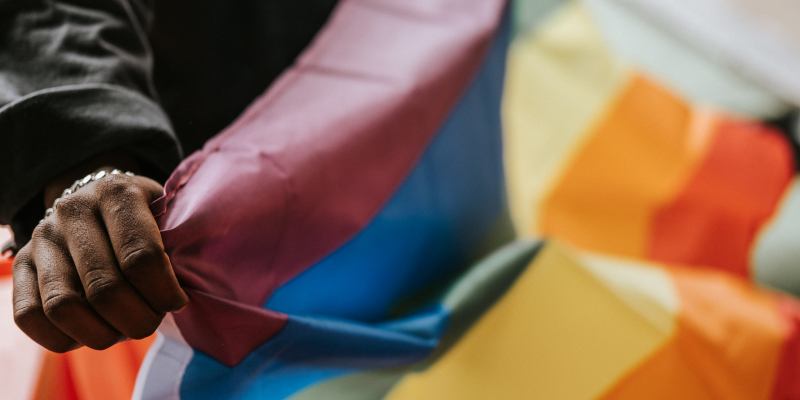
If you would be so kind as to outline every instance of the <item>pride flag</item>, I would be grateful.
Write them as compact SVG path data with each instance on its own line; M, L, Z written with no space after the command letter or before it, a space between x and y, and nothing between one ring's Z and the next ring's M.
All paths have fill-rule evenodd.
M378 399L785 399L800 398L800 303L790 293L800 293L800 276L793 263L800 206L792 139L779 127L698 101L656 70L623 56L609 44L608 18L628 18L607 0L520 2L510 5L500 0L344 0L318 37L295 64L231 126L182 163L165 186L165 196L152 205L174 268L192 301L186 311L168 316L154 339L123 343L104 353L83 349L63 355L38 353L38 379L24 399ZM741 81L731 87L732 94L749 90Z

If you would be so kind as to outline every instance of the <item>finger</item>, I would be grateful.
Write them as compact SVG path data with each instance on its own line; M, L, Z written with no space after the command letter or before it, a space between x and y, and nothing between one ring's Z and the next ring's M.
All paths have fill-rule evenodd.
M13 276L13 305L15 322L22 331L33 340L50 351L61 353L81 347L79 343L56 327L45 315L38 286L38 281L35 266L30 255L30 245L20 250L14 261L12 272Z
M89 304L84 295L78 274L65 246L54 239L59 234L39 235L35 232L32 249L37 272L39 290L45 315L56 327L77 341L93 349L102 350L111 346L125 337L100 317ZM54 225L48 221L46 225Z
M162 186L155 181L145 177L137 176L132 178L137 185L143 189L147 198L148 203L154 201L160 197L164 194L164 190Z
M188 303L188 297L180 287L164 249L159 230L149 208L149 204L153 195L152 189L147 186L144 178L134 178L123 175L112 176L97 182L103 186L100 190L102 197L100 210L122 274L144 298L155 311L166 312L179 310Z
M79 193L74 196L65 198L54 215L65 234L65 240L77 271L87 300L93 309L108 323L127 337L141 339L155 332L164 314L155 312L126 279L121 273L117 265L117 261L105 230L97 219L97 215L90 210L72 203L85 201Z

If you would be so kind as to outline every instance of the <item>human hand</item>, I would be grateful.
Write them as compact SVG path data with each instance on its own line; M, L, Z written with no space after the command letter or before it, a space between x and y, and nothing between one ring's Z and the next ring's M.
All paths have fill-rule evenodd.
M163 246L158 228L149 208L151 202L161 196L163 189L158 183L145 177L109 174L60 199L55 211L36 227L30 242L18 252L13 267L13 300L15 321L19 328L40 345L54 352L67 352L83 345L98 350L105 349L127 338L140 339L151 335L159 325L166 312L179 310L188 303L188 297L179 285Z

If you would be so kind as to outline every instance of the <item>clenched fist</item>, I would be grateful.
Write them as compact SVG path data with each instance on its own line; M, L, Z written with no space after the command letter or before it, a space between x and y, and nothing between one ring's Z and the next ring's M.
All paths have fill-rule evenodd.
M166 313L178 310L187 304L188 298L179 285L163 246L158 228L148 205L162 194L162 186L145 176L107 175L60 199L54 212L36 227L31 240L17 255L13 267L13 297L15 322L29 337L51 351L64 352L84 345L94 349L105 349L126 338L141 339L153 333Z

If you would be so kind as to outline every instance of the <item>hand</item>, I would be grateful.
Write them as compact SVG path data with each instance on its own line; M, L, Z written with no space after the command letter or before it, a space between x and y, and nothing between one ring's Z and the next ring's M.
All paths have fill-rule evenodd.
M179 310L188 303L188 298L179 285L163 246L158 228L148 206L151 202L162 195L163 188L156 182L145 177L120 174L102 178L61 199L55 212L37 226L29 243L18 252L13 267L13 297L15 322L22 331L45 348L55 352L65 352L84 345L97 350L105 349L127 338L140 339L151 335L159 325L166 312Z

